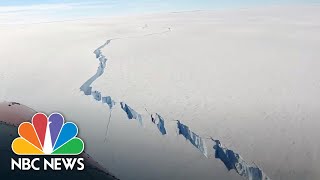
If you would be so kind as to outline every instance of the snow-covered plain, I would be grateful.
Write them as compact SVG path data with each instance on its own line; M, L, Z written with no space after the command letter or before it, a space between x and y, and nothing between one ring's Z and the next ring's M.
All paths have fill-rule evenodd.
M209 159L205 157L181 136L176 135L174 119L179 119L203 137L211 136L238 153L248 162L255 162L271 179L320 179L320 145L319 141L320 117L320 61L320 6L293 7L275 7L234 10L181 12L125 17L109 17L96 19L28 25L0 26L0 100L17 101L49 114L54 111L60 111L68 121L76 122L85 141L86 150L111 172L121 179L240 179L234 171L228 172L220 160L214 158L212 143L207 141ZM141 127L137 121L129 120L118 104L112 112L107 141L105 141L106 128L109 115L109 107L80 92L80 86L96 72L99 63L92 52L108 40L114 38L111 42L101 50L108 60L105 72L92 85L93 89L112 97L118 102L124 101L142 115L145 127ZM151 122L150 117L145 108L152 113L159 113L166 120L168 135L162 136Z

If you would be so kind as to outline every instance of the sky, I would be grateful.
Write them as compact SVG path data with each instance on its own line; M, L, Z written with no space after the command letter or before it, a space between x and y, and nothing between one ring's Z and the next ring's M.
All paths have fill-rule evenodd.
M320 0L90 0L30 0L0 0L0 24L13 23L36 22L75 19L87 18L112 15L125 15L146 13L165 12L179 11L198 10L203 10L237 8L242 8L256 6L285 5L308 4L320 4Z
M169 3L175 6L181 4L201 6L213 5L222 6L229 6L233 4L254 5L264 4L287 3L316 3L320 1L318 0L236 0L238 1L232 0L223 0L225 1L217 0L90 0L40 0L0 0L0 6L21 5L28 5L45 4L68 3L106 3L104 4L112 3L116 3L123 4L131 2L134 3L141 4L146 3L169 4Z

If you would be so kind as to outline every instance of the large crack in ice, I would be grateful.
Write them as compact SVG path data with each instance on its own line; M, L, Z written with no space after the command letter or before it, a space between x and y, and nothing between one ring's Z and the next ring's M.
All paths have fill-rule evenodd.
M108 131L111 120L111 116L112 110L115 107L116 103L111 96L102 96L100 91L92 89L92 85L104 72L106 68L108 59L106 57L100 50L104 48L112 42L112 41L120 39L137 38L147 36L158 35L167 33L171 31L171 28L167 28L165 31L146 34L145 35L131 36L116 38L108 39L104 44L97 48L94 52L96 58L99 62L98 68L95 74L86 81L79 89L84 92L85 95L89 96L91 95L96 101L100 101L104 104L108 105L110 112L107 125L105 136L105 142L107 139ZM224 164L229 171L233 169L241 176L249 180L271 180L258 166L254 164L252 165L244 161L242 157L237 153L225 147L221 144L219 140L215 140L210 136L210 140L214 143L213 148L215 152L215 158L220 159ZM203 138L198 135L189 129L189 127L183 124L179 121L175 121L177 122L177 127L179 130L179 134L183 136L195 147L203 154L207 157L207 152L205 143L204 139L209 139L207 138ZM126 103L121 101L120 104L122 109L127 115L128 119L137 119L142 126L142 116L136 111ZM165 129L164 120L158 113L152 114L149 113L152 121L157 126L162 136L167 134Z

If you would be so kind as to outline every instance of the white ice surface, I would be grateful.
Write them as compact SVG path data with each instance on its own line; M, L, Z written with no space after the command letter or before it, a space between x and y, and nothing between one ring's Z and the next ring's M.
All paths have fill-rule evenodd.
M113 110L112 119L109 129L107 144L103 141L109 112L108 107L81 93L78 88L96 72L98 64L93 51L109 38L123 38L112 42L102 50L108 59L106 72L92 85L94 90L99 90L103 96L110 96L118 102L123 100L137 111L143 113L143 118L149 118L144 109L161 114L165 120L180 119L200 135L210 135L238 153L247 161L253 161L262 168L267 175L273 179L319 179L320 153L319 137L320 118L320 60L320 7L279 7L221 11L204 11L160 14L131 17L107 18L94 20L0 27L0 95L4 100L21 102L37 110L49 113L60 110L67 120L78 124L81 135L85 141L86 150L121 179L199 179L239 179L235 172L227 172L223 163L213 157L206 159L181 136L161 137L154 126L146 124L146 128L141 128L137 122L127 120L126 116L120 108ZM175 131L173 123L168 123L169 134ZM151 33L161 33L148 36L142 36ZM168 27L172 31L163 33ZM212 148L207 143L209 152Z

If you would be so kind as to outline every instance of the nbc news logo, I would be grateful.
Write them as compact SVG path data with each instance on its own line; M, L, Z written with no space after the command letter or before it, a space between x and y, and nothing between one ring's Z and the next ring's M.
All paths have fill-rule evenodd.
M18 129L18 133L20 137L16 138L12 143L12 149L15 154L20 155L26 155L30 156L35 155L59 155L61 156L78 155L82 153L84 149L84 143L80 138L76 137L78 133L78 127L73 122L64 122L64 117L58 113L53 113L48 117L42 113L36 113L33 117L31 122L25 122L21 123ZM27 158L18 158L18 160L11 158L11 170L19 169L20 170L41 170L41 166L38 165L43 163L43 170L63 170L61 169L71 170L75 169L80 170L84 170L84 158L56 158L51 158L48 160L45 158L35 158L31 159Z

